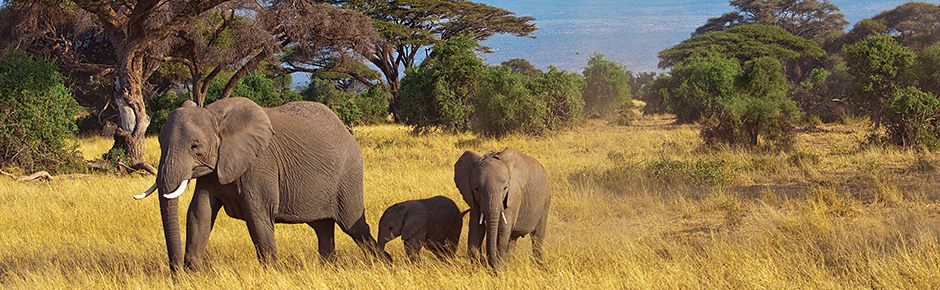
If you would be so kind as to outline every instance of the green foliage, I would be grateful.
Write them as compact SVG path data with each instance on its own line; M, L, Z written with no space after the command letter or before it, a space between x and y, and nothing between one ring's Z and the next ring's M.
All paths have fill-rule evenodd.
M667 103L667 108L677 116L677 121L681 123L690 123L712 118L717 116L723 104L735 97L734 83L741 72L741 68L737 61L721 57L711 56L710 57L692 58L679 62L671 72L672 77L669 79Z
M368 91L359 95L354 101L357 107L362 111L362 115L358 123L367 124L377 124L386 123L389 115L388 107L391 94L389 91L388 86L383 83L371 84Z
M584 69L583 73L586 82L582 93L587 111L603 115L609 114L619 107L632 107L632 102L631 89L629 85L632 75L627 73L625 66L614 61L605 59L603 54L595 52L589 60L587 65Z
M547 128L553 130L576 125L583 121L583 113L585 104L581 94L586 81L573 72L560 71L555 66L550 66L549 71L535 76L529 80L527 87L531 93L536 95L538 99L542 100L547 107L546 113L544 116L544 123Z
M921 91L914 87L907 87L892 95L888 102L885 110L884 121L886 128L886 132L894 144L905 147L924 147L930 149L940 148L940 101L935 94Z
M486 66L473 50L477 46L476 41L463 36L454 37L443 43L434 46L431 55L423 61L420 67L408 69L402 81L398 97L401 103L400 116L406 124L412 126L415 132L425 132L436 129L453 132L470 130L470 119L473 114L473 99L476 95L480 78Z
M927 92L933 93L935 95L940 95L940 44L934 44L919 52L915 58L914 63L914 76L918 83L918 87Z
M719 142L731 145L744 145L750 147L758 146L759 136L781 149L789 149L792 144L793 130L792 123L799 112L793 101L786 97L786 93L789 88L782 70L782 66L776 59L769 57L762 57L747 62L744 67L744 71L736 80L736 95L722 104L721 113L717 118L717 123L714 127L704 129L702 135L708 145Z
M276 107L288 102L300 100L302 96L286 91L283 93L279 93L275 82L259 73L248 73L238 81L230 96L233 97L244 97L250 99L262 107ZM210 103L220 98L223 90L229 78L224 78L216 77L210 84L207 93L206 100L206 104Z
M318 102L322 103L331 109L345 124L349 125L356 122L362 118L362 111L355 101L357 94L345 92L337 89L332 81L325 79L319 79L315 78L310 80L310 85L300 93L304 100Z
M151 99L146 102L146 110L149 114L151 121L150 126L148 126L146 134L151 135L159 134L165 124L167 118L170 113L181 106L185 101L190 99L189 94L180 94L173 91L155 95Z
M500 64L502 66L506 66L510 68L511 72L516 73L520 73L527 76L536 76L543 73L542 71L534 67L529 61L525 59L516 58L505 61Z
M487 67L482 77L482 82L474 104L476 117L474 118L473 131L484 136L499 137L512 133L539 134L545 129L543 117L547 111L545 104L538 96L531 94L525 85L527 80L524 75L517 73L512 73L508 67L504 66Z
M706 125L701 134L707 144L725 144L752 147L757 146L761 137L775 146L785 148L792 144L792 123L799 112L793 101L785 96L789 88L780 63L772 57L762 57L746 62L743 69L733 60L713 56L683 60L673 69L668 89L667 107L677 115L677 121L685 123L700 121Z
M846 61L849 71L855 78L853 85L855 89L855 101L864 106L871 108L876 127L880 124L881 113L888 99L910 83L911 76L906 75L913 63L914 54L911 50L899 44L891 37L884 37L876 37L845 47Z
M5 167L10 166L19 167L28 172L42 170L57 172L81 169L83 162L76 145L71 142L77 128L74 119L80 108L63 83L63 78L54 64L36 58L22 51L10 50L0 62L0 129L0 166Z
M884 11L871 18L860 20L851 31L844 36L841 42L850 44L874 37L889 35L904 46L917 50L930 46L937 42L940 38L936 32L940 25L940 7L932 3L909 1L893 9Z
M667 112L667 98L669 95L669 85L672 79L672 76L667 74L660 74L649 84L643 87L639 94L640 99L646 103L643 109L643 115L659 114L663 114Z
M723 31L719 31L693 36L677 45L664 50L659 53L660 62L658 66L663 69L676 66L681 61L690 58L709 56L716 56L735 59L742 63L752 59L768 56L783 62L787 60L803 57L819 57L824 56L825 52L816 42L796 36L781 28L757 24L749 24L737 26Z

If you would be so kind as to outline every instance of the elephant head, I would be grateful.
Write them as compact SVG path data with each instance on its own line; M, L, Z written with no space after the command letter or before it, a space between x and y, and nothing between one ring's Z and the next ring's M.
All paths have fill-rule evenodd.
M270 121L262 108L250 100L243 98L227 98L215 102L201 109L189 100L181 107L170 113L159 135L161 155L155 184L142 195L135 196L136 199L144 198L156 190L161 194L160 205L171 268L179 267L182 263L177 198L183 193L188 184L189 180L215 173L220 184L231 183L245 173L257 157L266 148L273 138L273 129Z
M520 204L520 191L525 187L528 180L528 172L519 163L519 152L510 148L501 151L487 154L482 157L470 151L466 151L455 164L455 183L464 199L471 208L470 229L479 228L485 223L485 229L481 234L485 235L487 260L492 267L498 268L501 253L508 247L509 238ZM474 240L467 243L473 248ZM475 237L468 237L471 241Z
M409 201L396 204L386 209L379 221L378 246L381 251L385 253L385 245L390 241L401 236L403 241L408 241L415 237L418 233L427 229L429 216L428 211L421 202L413 201Z

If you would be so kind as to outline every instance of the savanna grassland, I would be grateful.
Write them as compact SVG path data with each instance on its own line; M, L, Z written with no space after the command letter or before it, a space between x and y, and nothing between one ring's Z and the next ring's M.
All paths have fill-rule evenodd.
M669 289L767 288L780 289L932 288L940 284L940 161L936 153L859 146L869 132L863 120L800 131L795 150L787 153L755 153L730 149L702 150L697 125L672 125L672 118L642 118L630 126L617 126L595 119L574 130L540 137L510 137L500 140L480 140L471 135L433 134L413 136L408 128L397 125L358 127L354 129L365 159L365 213L375 235L377 221L385 208L400 201L443 195L455 200L461 209L467 209L453 183L453 164L465 149L482 153L512 146L540 160L549 172L553 194L545 261L532 264L528 238L522 238L503 271L496 275L467 259L465 228L456 260L441 261L425 251L421 262L406 264L400 239L389 244L393 264L375 263L366 258L349 237L337 231L337 261L325 264L318 259L315 232L306 225L275 225L281 264L267 269L258 263L244 223L220 214L208 245L208 270L202 273L173 275L169 271L156 197L135 202L131 197L152 185L154 176L96 176L22 184L0 177L0 288L63 288L322 289L364 288L383 289ZM99 156L111 146L111 140L90 138L79 141L85 156ZM156 165L159 153L156 138L149 138L146 161ZM181 196L183 206L188 204L192 193Z

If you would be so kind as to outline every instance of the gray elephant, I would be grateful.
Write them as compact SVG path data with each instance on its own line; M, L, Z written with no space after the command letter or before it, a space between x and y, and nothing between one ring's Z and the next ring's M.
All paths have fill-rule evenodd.
M514 149L508 148L500 152L489 153L483 156L467 150L454 165L454 181L465 201L470 207L470 218L468 230L468 247L470 258L482 260L481 246L485 237L487 261L494 268L499 269L501 256L505 254L518 238L532 234L532 247L535 258L541 260L542 244L546 234L547 220L551 197L551 191L546 171L539 161Z
M183 193L191 178L197 180L187 215L185 265L187 269L199 271L202 267L209 235L219 210L223 207L229 216L245 221L259 258L264 264L277 262L277 251L274 238L274 223L306 223L314 229L317 235L319 254L328 260L334 252L334 222L368 253L375 254L375 243L364 217L363 190L363 158L356 141L336 115L322 104L311 102L292 102L276 108L262 108L247 98L226 98L200 108L190 101L171 113L159 135L161 154L155 185L135 199L144 198L156 189L160 194L160 205L170 267L175 272L185 264L181 248L177 197Z
M466 211L462 213L452 199L442 196L436 196L431 198L407 201L395 204L385 210L379 222L378 238L378 247L383 252L387 243L400 236L404 242L406 252L411 261L416 261L422 247L426 247L439 258L452 257L455 253L462 227L462 218Z

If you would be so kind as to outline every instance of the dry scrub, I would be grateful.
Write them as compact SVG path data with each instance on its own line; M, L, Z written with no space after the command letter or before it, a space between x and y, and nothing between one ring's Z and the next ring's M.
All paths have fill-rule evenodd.
M281 264L267 269L258 263L244 223L221 214L210 239L206 273L173 275L169 272L156 198L136 201L130 197L153 184L153 177L97 175L86 179L23 183L0 177L0 287L5 288L93 288L292 289L303 288L332 289L357 288L390 289L638 289L799 288L804 289L887 288L932 288L940 284L940 217L937 155L897 150L861 148L858 143L867 133L862 125L822 125L818 131L800 133L796 152L759 154L730 150L701 150L697 127L672 125L669 119L641 118L631 126L612 126L596 119L573 131L535 138L511 137L498 141L477 139L471 135L410 135L408 128L393 125L355 128L355 133L365 157L365 214L373 229L384 208L399 201L443 195L453 198L461 209L467 209L452 182L453 163L465 149L484 152L513 146L542 161L549 173L554 192L545 260L541 266L530 262L529 239L523 237L504 271L497 275L467 260L464 231L457 259L442 261L425 252L421 263L407 264L400 240L388 244L394 264L371 263L346 235L337 230L337 262L319 262L314 231L305 225L276 225L276 236ZM87 158L99 157L111 145L107 139L87 139L80 143ZM147 161L155 165L159 150L154 137L148 140ZM191 192L180 198L185 206L191 197Z

